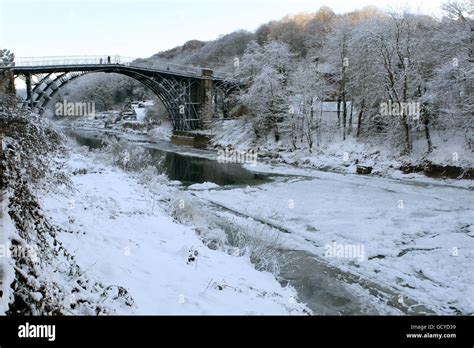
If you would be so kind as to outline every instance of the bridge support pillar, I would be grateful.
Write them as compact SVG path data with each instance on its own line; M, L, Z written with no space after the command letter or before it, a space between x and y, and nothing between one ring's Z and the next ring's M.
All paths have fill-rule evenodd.
M201 108L200 112L201 116L202 126L205 129L210 128L212 124L212 120L214 112L214 108L213 103L214 96L213 79L212 81L213 74L213 70L207 69L202 69L202 73L203 79L201 82L201 89L202 93L201 94L202 98L201 103Z
M27 98L28 104L30 108L33 108L32 88L31 78L31 74L27 74L26 77L25 82L26 80L26 88Z

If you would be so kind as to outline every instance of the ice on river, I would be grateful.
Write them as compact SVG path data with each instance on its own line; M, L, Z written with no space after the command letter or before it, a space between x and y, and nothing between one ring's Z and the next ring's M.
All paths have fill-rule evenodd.
M391 288L400 294L401 302L404 295L411 297L438 313L452 314L459 313L474 314L474 191L465 188L433 185L413 182L399 182L389 179L329 173L320 173L311 178L278 179L274 182L257 187L197 192L196 195L233 210L271 223L290 233L281 233L288 248L308 250L333 265Z

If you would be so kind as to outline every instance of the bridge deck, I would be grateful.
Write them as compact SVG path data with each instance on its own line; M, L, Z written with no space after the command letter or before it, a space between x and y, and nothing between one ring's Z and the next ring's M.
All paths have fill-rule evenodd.
M80 57L53 57L31 58L16 58L13 66L0 66L0 69L12 69L14 74L41 73L53 73L59 71L98 71L105 70L109 73L115 69L134 71L144 73L157 73L177 77L184 77L200 79L211 79L217 81L222 81L231 79L231 75L227 73L210 69L192 66L182 66L170 62L154 60L155 61L141 62L139 60L117 56L113 56L109 64L108 57L100 56L82 56ZM207 75L212 70L212 76ZM208 73L203 74L204 71Z

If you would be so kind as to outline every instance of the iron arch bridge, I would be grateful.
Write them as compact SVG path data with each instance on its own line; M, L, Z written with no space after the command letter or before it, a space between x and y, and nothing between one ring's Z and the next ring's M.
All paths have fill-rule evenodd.
M226 74L203 68L182 66L160 61L147 62L139 60L117 56L78 56L73 57L16 58L14 66L8 67L0 67L0 69L10 69L15 77L19 77L25 81L27 94L25 102L32 108L41 113L59 90L68 83L86 74L97 72L121 74L137 80L150 89L159 99L167 109L174 131L187 131L205 128L212 120L213 115L221 113L225 118L228 111L228 94L238 86Z

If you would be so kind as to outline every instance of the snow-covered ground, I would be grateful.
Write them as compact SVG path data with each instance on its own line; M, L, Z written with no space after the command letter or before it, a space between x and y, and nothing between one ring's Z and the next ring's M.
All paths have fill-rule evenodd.
M160 126L151 128L147 133L148 136L154 140L164 140L168 141L171 139L172 135L172 127L170 123L167 123L163 122Z
M474 195L471 189L418 182L397 181L389 179L312 171L312 177L285 179L277 178L275 182L254 187L223 190L195 191L196 196L270 224L290 233L281 233L281 242L287 249L306 250L334 266L394 290L403 302L403 295L414 299L437 313L450 314L474 314L474 272L472 265L474 254Z
M192 227L178 224L162 208L177 190L165 182L157 183L153 192L142 184L136 176L104 163L93 154L78 150L72 154L68 164L76 190L71 196L43 195L42 202L45 211L56 224L74 232L59 236L64 245L76 258L77 263L91 279L96 279L105 284L121 286L127 289L135 304L134 308L125 312L124 306L116 308L118 314L304 314L308 312L304 305L295 300L297 294L293 288L281 286L271 273L257 271L246 256L234 256L218 250L211 250L205 246Z

